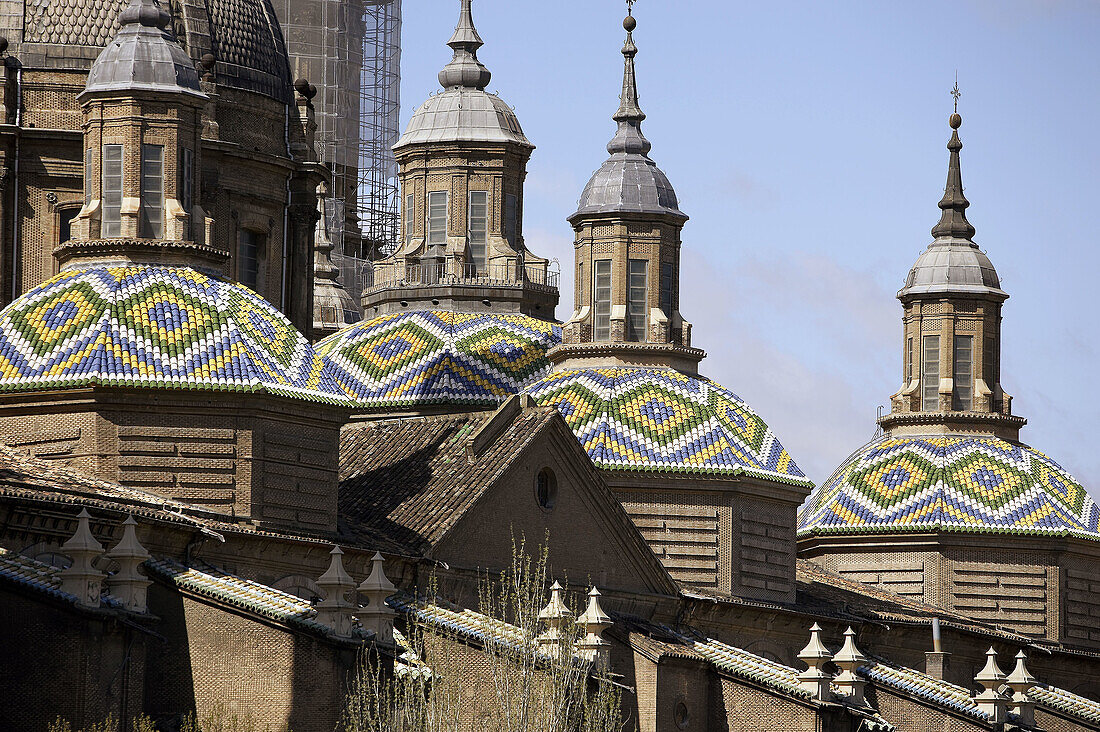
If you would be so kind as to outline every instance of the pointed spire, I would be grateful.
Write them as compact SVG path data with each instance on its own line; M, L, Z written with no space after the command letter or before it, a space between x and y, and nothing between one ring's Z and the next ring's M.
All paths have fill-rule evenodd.
M477 50L484 44L473 24L471 4L473 0L462 0L459 22L448 44L454 52L453 58L438 75L441 86L445 88L460 87L483 89L490 83L491 73L477 58Z
M970 204L964 194L961 174L960 155L962 144L957 131L962 123L962 117L956 111L949 117L949 124L953 131L947 147L950 152L948 173L944 196L939 203L939 207L942 211L941 219L932 230L932 235L937 238L949 238L970 240L975 233L975 229L966 218L966 210Z
M136 534L137 523L131 514L123 523L123 535L119 542L106 555L118 563L120 569L107 580L110 593L121 601L126 609L138 613L147 612L147 589L151 582L146 576L139 571L139 567L150 557L149 553L140 543Z
M352 619L353 603L348 600L346 594L357 587L343 566L343 551L339 546L335 546L330 553L331 559L330 565L326 572L318 578L317 584L325 594L325 598L317 605L317 622L332 628L337 636L350 636L353 628Z
M577 644L578 654L584 658L595 663L600 669L606 669L610 661L610 643L603 638L603 633L613 625L610 617L602 608L599 601L601 594L594 585L589 592L589 603L585 612L576 621L582 628L583 636Z
M563 589L559 582L555 581L550 588L551 596L547 605L539 612L538 619L546 625L547 629L536 638L538 644L541 651L554 657L561 653L561 645L566 640L565 625L572 615L562 598Z
M372 564L371 574L358 586L359 593L367 598L368 603L366 607L359 610L357 614L365 629L374 631L378 639L388 643L393 641L393 620L395 613L386 603L387 599L395 593L397 589L384 573L384 557L377 551L371 560Z
M806 647L798 654L798 658L807 664L807 670L798 675L801 687L810 693L813 698L823 701L829 700L831 696L830 686L833 677L824 670L824 666L833 659L833 655L824 644L821 638L822 629L819 624L814 623L811 628L811 637Z
M60 572L61 584L61 591L75 596L80 604L91 607L99 607L103 581L106 574L92 566L93 562L103 553L104 548L95 538L90 529L90 514L84 508L78 516L78 526L73 536L61 546L61 552L72 560L72 564Z
M632 34L637 26L637 21L632 15L633 0L628 0L628 14L623 23L627 36L622 51L624 58L624 74L620 106L612 118L618 123L618 130L607 146L609 154L628 153L647 155L652 147L641 131L641 124L646 117L639 104L634 58L639 50L634 43Z
M845 638L843 646L833 658L833 662L841 669L841 673L835 677L834 682L853 704L860 705L864 704L864 694L866 681L858 675L858 669L868 659L857 647L855 640L856 632L849 626L844 634Z
M1023 726L1033 726L1035 722L1035 704L1028 693L1035 686L1037 681L1030 673L1026 666L1026 653L1021 649L1016 656L1017 663L1015 669L1007 678L1007 683L1013 692L1012 699L1013 711L1018 715Z
M1008 698L1000 693L1000 688L1007 680L1006 676L997 664L995 648L991 647L986 653L987 663L973 680L984 689L972 699L976 706L990 717L994 724L1002 724L1007 717Z

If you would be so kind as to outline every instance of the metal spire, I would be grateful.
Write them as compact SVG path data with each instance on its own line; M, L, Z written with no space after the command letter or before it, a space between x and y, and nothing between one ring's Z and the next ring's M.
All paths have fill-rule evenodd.
M964 194L961 175L960 154L962 144L957 131L962 123L962 118L957 111L958 99L961 95L957 81L951 93L955 101L955 110L948 120L953 132L947 147L950 152L948 173L944 196L939 203L939 207L942 211L941 219L932 230L932 235L937 238L949 238L970 240L975 233L975 229L966 218L966 210L970 204Z
M453 58L438 75L439 81L444 88L461 87L484 89L490 81L491 73L476 57L477 50L484 45L474 25L472 17L472 0L462 0L459 22L448 44L454 52Z
M612 117L618 124L618 130L607 146L609 153L633 153L645 155L651 150L651 145L641 132L641 124L646 118L639 105L634 59L638 51L633 41L632 32L637 26L637 22L632 15L632 6L636 0L627 0L628 14L623 23L627 36L622 51L624 58L624 74L620 107Z

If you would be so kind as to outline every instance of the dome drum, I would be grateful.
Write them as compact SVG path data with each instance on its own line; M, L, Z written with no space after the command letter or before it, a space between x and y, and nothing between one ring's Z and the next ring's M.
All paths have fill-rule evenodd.
M212 511L261 524L291 526L321 533L335 530L338 435L348 413L347 399L335 381L330 367L281 313L249 289L188 268L145 265L99 266L69 268L0 310L0 437L41 457L67 461L95 477L207 507Z

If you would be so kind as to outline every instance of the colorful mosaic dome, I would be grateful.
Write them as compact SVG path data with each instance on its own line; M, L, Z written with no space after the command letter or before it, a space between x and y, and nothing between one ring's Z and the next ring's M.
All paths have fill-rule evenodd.
M434 310L405 312L382 316L356 324L318 343L317 350L330 361L338 384L361 406L376 408L442 405L496 406L550 371L546 352L561 341L560 326L520 314L473 314Z
M1066 533L1087 535L1097 539L1100 510L1081 485L1049 457L1029 447L991 437L908 437L880 439L856 452L832 477L809 497L799 513L799 532L818 534L936 529L1017 533Z
M612 469L713 474L748 474L805 486L812 486L764 421L738 396L708 379L665 368L623 367L619 368L562 370L547 376L531 387L530 393L539 403L557 406L594 462L602 468Z
M347 401L323 360L284 315L250 289L185 268L141 265L116 267L96 266L65 271L16 299L0 313L0 392L94 385L129 386L261 392L329 402Z

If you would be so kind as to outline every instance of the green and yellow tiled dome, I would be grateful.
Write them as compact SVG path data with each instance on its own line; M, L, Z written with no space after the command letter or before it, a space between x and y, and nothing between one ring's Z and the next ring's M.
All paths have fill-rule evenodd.
M327 402L347 401L325 363L286 317L249 288L182 267L136 265L115 267L97 266L66 270L12 302L0 314L0 390L12 392L96 385L261 392Z
M920 437L882 438L856 452L832 477L809 497L799 512L799 534L833 534L940 529L1013 533L1065 533L1098 538L1100 511L1083 486L1045 454L1024 445L992 437Z
M337 383L358 406L368 409L405 408L440 405L494 407L550 371L546 352L562 340L559 325L520 314L464 313L439 310L400 312L363 321L323 340L316 348L331 363Z
M557 407L597 466L608 469L709 474L747 474L804 486L812 486L764 421L738 396L704 377L689 375L667 368L621 367L572 369L556 372L535 383L528 391L540 403Z

